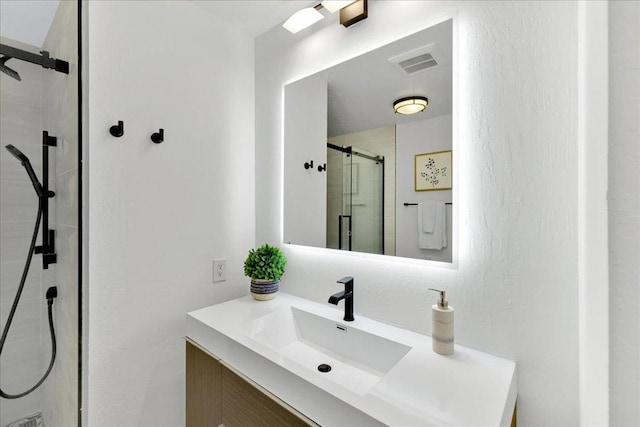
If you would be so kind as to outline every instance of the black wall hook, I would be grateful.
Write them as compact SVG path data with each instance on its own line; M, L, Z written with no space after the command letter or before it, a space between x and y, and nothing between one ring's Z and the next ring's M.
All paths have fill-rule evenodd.
M322 164L324 165L319 165L317 168L318 172L326 171L326 163Z
M304 162L306 163L304 165L305 169L313 168L313 160L312 160L308 162Z
M151 139L154 143L158 144L163 142L164 140L164 129L160 127L159 132L151 134Z
M124 134L124 126L123 121L118 121L118 124L116 125L111 126L109 131L112 136L117 137L122 137Z

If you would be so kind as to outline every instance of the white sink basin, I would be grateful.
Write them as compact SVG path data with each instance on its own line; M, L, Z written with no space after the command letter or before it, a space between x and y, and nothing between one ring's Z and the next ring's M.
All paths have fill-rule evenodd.
M322 364L329 365L332 369L324 374L328 379L349 388L359 394L364 394L371 390L409 351L411 347L361 330L352 326L347 322L339 322L293 307L287 307L247 322L245 326L247 336L278 352L290 363L295 363L313 371L318 371L318 366Z
M369 319L355 312L355 322L342 321L343 312L328 304L317 303L280 292L273 301L257 302L245 297L204 308L187 314L187 337L320 425L397 426L509 426L516 398L516 378L514 362L456 344L454 356L442 356L431 351L431 337ZM317 370L319 364L328 364L332 368L328 373Z

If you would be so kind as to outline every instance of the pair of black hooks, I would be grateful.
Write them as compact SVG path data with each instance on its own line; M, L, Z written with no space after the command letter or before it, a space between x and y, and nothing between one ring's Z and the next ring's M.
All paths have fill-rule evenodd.
M117 125L111 126L109 131L112 136L117 137L122 137L124 134L124 121L118 121ZM158 144L164 142L164 129L160 128L158 132L153 133L150 138L152 142Z
M313 160L308 161L310 162L305 162L304 164L304 168L307 169L313 168ZM326 171L326 163L322 164L324 165L319 165L317 168L318 172Z

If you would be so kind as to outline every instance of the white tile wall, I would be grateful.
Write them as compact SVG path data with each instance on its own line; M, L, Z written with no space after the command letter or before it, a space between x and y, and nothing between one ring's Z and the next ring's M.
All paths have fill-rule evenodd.
M2 95L0 99L0 138L2 145L13 144L29 157L36 173L40 176L42 161L41 137L44 129L57 138L58 146L50 149L50 187L57 193L50 206L50 227L56 230L57 263L43 272L41 256L34 256L27 282L1 361L2 384L9 393L22 391L36 383L48 366L51 348L44 292L50 286L58 286L58 297L53 305L58 351L53 371L40 389L26 397L14 400L0 400L0 426L19 418L42 410L47 427L76 425L77 419L78 276L78 170L77 53L76 1L62 1L43 47L54 57L70 62L70 74L66 75L17 61L11 61L10 66L20 73L23 81L19 82L2 75ZM0 319L4 325L22 272L36 216L37 200L24 169L5 149L0 154L0 276ZM36 52L40 49L4 39L7 44Z
M55 168L50 175L56 195L54 199L55 211L52 221L56 232L56 242L57 262L51 272L51 279L43 282L44 289L55 284L58 289L58 297L55 302L54 316L59 354L50 377L45 384L42 400L42 410L48 427L62 427L77 425L78 403L77 399L78 369L78 207L78 124L77 85L78 72L77 65L77 5L75 1L62 1L59 7L43 47L54 57L69 61L71 72L67 75L60 73L47 73L43 75L43 120L45 129L57 137L57 147L50 152L50 159L54 159ZM47 363L49 353L42 355ZM45 328L47 319L43 318L43 324Z
M37 208L37 199L25 170L17 160L3 148L8 144L13 144L30 158L33 167L38 175L41 168L42 84L42 67L11 59L7 64L21 75L22 81L18 82L4 74L0 75L0 162L0 326L4 327L19 284L35 223ZM42 292L41 256L35 255L32 264L15 317L0 360L0 382L6 393L20 393L35 384L42 369L41 352L42 331L41 326L44 303ZM40 411L41 390L37 391L25 397L12 400L0 399L0 425L4 425L18 418ZM36 52L37 48L3 38L1 43Z

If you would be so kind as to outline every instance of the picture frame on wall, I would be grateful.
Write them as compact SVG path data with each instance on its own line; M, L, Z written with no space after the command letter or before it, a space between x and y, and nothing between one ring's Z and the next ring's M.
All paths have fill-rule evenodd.
M440 151L415 155L415 191L424 191L447 190L452 188L452 150Z

